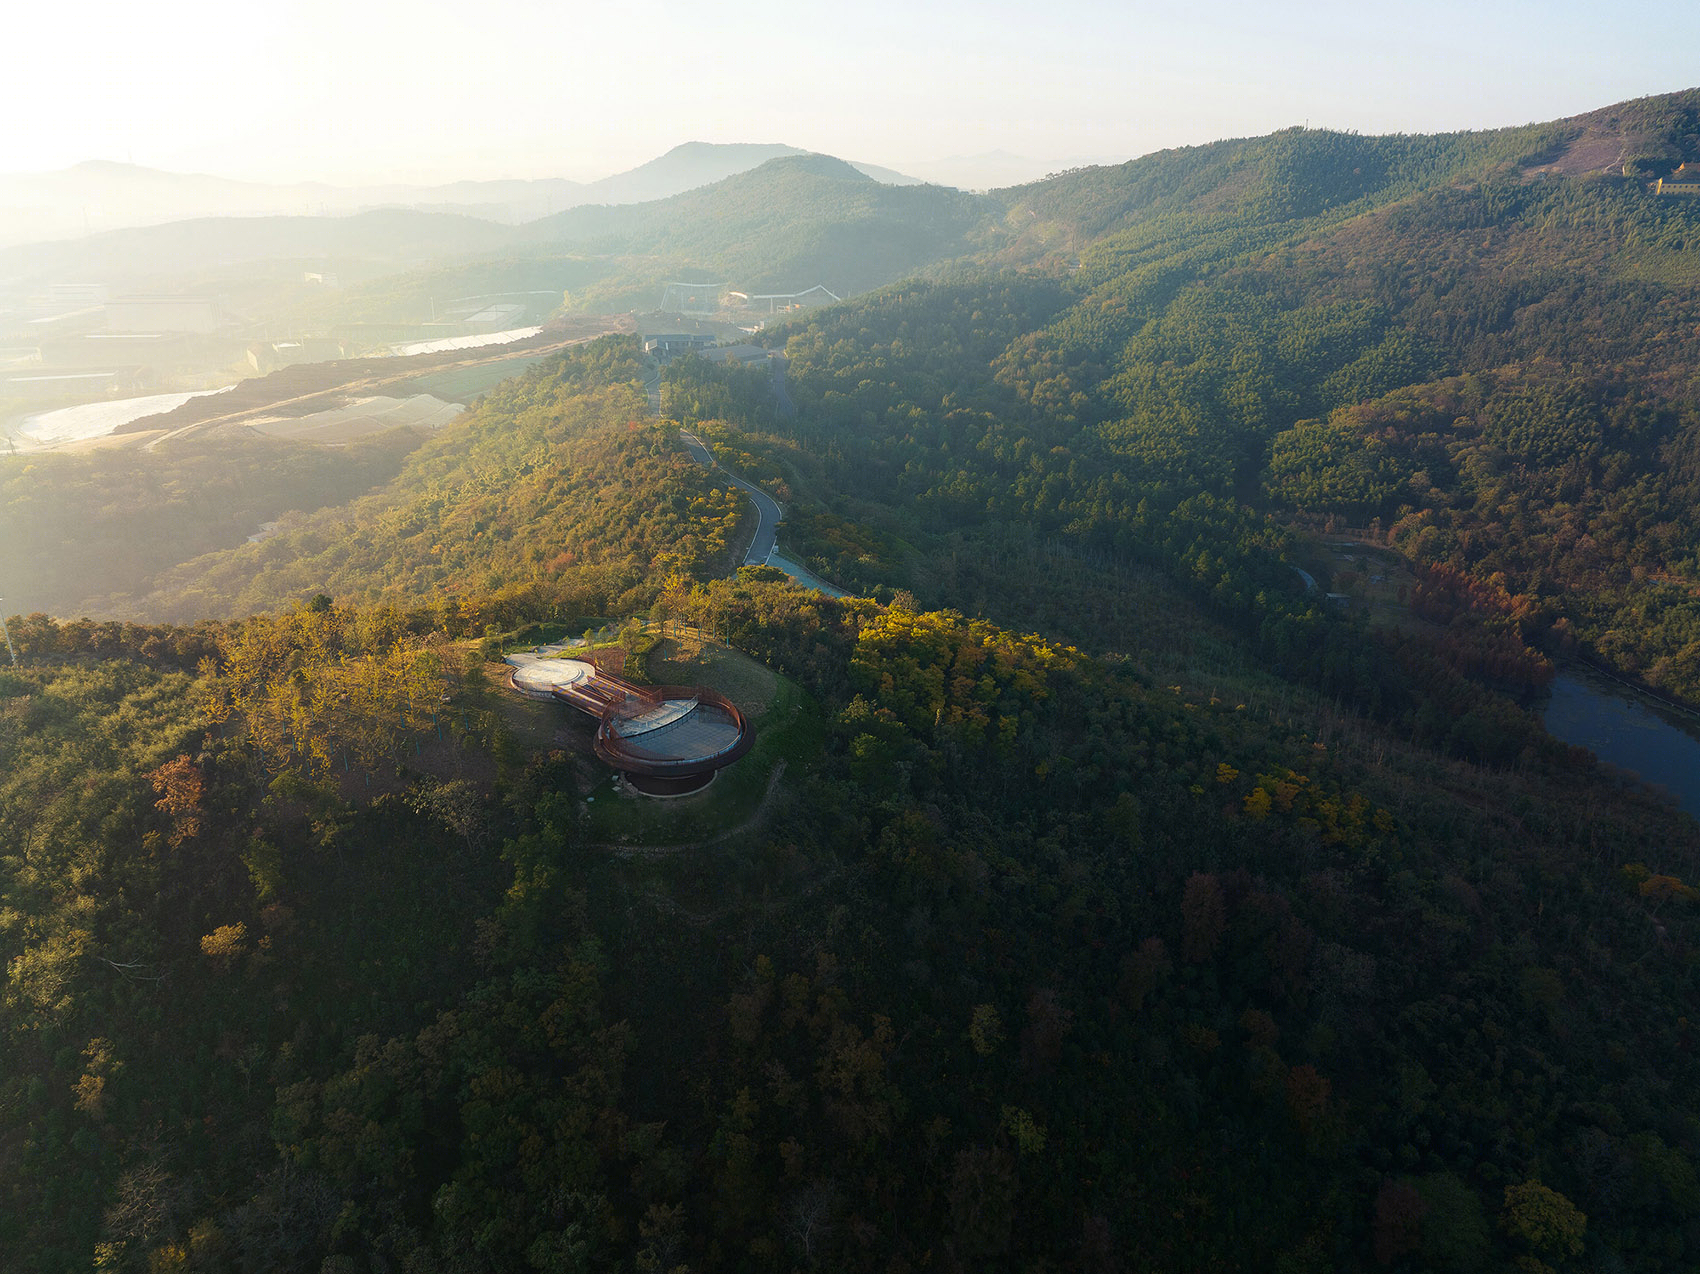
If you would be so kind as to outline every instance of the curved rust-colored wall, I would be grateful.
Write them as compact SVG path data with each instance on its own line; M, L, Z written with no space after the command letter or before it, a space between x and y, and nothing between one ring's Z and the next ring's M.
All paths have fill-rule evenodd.
M754 742L753 733L745 717L733 702L718 692L699 686L655 686L642 688L646 699L657 700L695 698L701 703L726 711L738 729L738 739L730 747L710 757L665 760L634 755L621 746L621 739L613 733L612 723L620 710L611 707L600 719L593 744L596 755L607 764L626 773L654 777L675 777L712 772L729 765L748 753Z

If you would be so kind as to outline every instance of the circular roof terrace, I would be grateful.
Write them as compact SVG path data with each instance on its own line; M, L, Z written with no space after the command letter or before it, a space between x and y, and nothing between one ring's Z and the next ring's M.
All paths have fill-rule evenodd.
M741 711L728 698L704 687L688 686L645 687L643 694L607 708L599 722L593 747L600 758L629 775L656 778L704 777L742 757L753 743L753 735Z
M593 748L599 759L624 773L640 790L677 794L702 786L719 770L747 754L755 738L742 712L729 698L702 686L639 686L590 662L568 656L565 647L538 647L535 651L508 655L509 683L516 692L531 698L562 701L597 719Z

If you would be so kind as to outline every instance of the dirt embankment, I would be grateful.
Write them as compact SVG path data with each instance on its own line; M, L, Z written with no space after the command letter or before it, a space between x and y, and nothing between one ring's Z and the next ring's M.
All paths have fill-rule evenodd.
M426 374L480 365L519 356L550 353L607 334L634 331L630 315L616 315L572 320L550 325L535 337L500 345L420 355L336 360L320 363L300 364L242 381L224 393L190 400L172 411L137 419L119 428L113 436L178 430L196 425L233 421L260 410L274 416L307 415L340 405L351 394L373 394Z

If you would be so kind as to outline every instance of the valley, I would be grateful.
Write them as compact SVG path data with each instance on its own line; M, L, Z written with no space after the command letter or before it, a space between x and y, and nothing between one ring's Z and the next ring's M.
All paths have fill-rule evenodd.
M508 219L416 209L232 226L142 227L0 254L22 296L130 258L254 281L242 348L313 342L314 353L92 437L0 456L0 581L17 658L0 669L0 1264L21 1269L335 1274L717 1270L1684 1271L1700 1263L1700 1077L1691 1012L1700 964L1700 838L1691 734L1577 670L1596 667L1680 708L1700 699L1700 200L1660 192L1700 156L1700 89L1511 128L1375 135L1296 126L977 193L883 180L829 155L789 153L645 200ZM642 730L700 726L714 759L750 746L695 793L643 796L582 712L510 688L517 664L566 685ZM188 335L123 398L231 369L236 329ZM488 331L428 332L445 298L473 308Z

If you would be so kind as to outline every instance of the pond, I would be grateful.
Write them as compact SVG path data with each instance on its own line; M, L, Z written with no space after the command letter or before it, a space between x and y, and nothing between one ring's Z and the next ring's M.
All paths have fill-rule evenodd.
M1700 819L1700 722L1700 718L1688 718L1629 688L1582 669L1570 669L1555 678L1542 718L1548 731L1564 742L1589 749L1602 761L1637 776L1650 785L1670 793L1684 810Z

